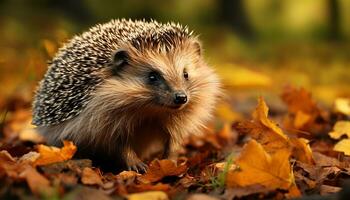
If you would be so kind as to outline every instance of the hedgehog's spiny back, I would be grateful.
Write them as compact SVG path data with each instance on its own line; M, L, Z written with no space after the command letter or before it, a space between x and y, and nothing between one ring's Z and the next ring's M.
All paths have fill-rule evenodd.
M62 47L52 61L48 70L37 91L33 106L33 124L41 126L55 125L77 116L88 103L94 90L103 80L99 73L111 60L112 54L123 44L130 44L140 51L150 48L157 50L164 49L169 50L176 47L177 43L187 38L191 37L192 33L187 28L180 25L172 23L162 24L155 21L148 22L142 21L123 20L113 20L105 24L96 25L88 31L78 36L75 36L69 43Z

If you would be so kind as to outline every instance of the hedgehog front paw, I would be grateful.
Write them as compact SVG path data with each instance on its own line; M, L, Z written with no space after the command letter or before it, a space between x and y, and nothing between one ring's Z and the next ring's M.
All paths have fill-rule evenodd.
M146 164L141 161L138 162L138 163L131 165L128 166L128 170L130 171L133 170L131 171L136 171L138 173L145 173L147 171L148 167Z

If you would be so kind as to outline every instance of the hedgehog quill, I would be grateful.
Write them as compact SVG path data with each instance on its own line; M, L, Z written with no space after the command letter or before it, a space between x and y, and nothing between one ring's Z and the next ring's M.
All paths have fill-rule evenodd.
M182 143L184 137L193 134L199 134L211 116L216 102L220 93L220 82L214 70L209 67L203 59L201 45L196 36L185 27L179 24L153 21L148 22L144 20L136 21L121 19L97 25L80 35L76 36L61 48L51 62L47 71L37 90L33 104L33 124L37 126L38 131L45 136L49 144L59 146L63 140L71 140L77 145L79 156L100 160L105 160L123 168L139 171L146 170L145 160L151 159L156 155L166 158L174 154Z

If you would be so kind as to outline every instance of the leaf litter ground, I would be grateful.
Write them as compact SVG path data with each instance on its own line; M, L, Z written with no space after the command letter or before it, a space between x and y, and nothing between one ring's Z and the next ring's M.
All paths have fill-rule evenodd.
M73 158L77 148L71 141L65 141L62 148L46 146L43 138L38 135L30 124L30 111L24 106L15 106L7 112L7 116L2 125L0 144L0 199L135 199L274 199L319 197L331 199L338 198L346 199L346 193L350 188L346 187L346 180L350 178L350 114L350 100L345 98L335 100L334 108L323 109L313 100L310 93L302 88L286 87L281 97L288 110L270 116L268 105L262 97L258 98L256 108L251 111L251 116L232 121L222 123L218 126L208 125L209 128L200 136L192 136L187 138L177 160L154 160L148 163L148 171L142 174L132 171L123 171L119 173L108 172L92 165L91 160ZM223 104L218 109L219 115L241 115L229 112L227 105ZM16 102L20 105L28 104Z

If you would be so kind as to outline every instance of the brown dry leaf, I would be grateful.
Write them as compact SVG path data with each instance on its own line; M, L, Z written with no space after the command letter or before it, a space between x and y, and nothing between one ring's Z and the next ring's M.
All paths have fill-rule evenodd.
M155 160L150 163L147 173L140 177L143 181L144 180L151 182L155 182L158 181L167 176L180 176L184 174L187 170L188 168L186 163L182 163L178 165L176 165L173 161L165 159L163 160Z
M346 115L350 116L350 99L348 98L337 98L335 101L334 105L334 109L335 111L343 114Z
M248 121L242 122L237 124L235 128L240 132L245 134L249 134L253 138L263 145L267 151L274 151L279 149L288 148L290 147L289 140L287 136L283 132L275 123L268 118L268 108L263 98L261 96L258 101L258 105L253 114L253 121Z
M58 162L62 162L71 159L75 153L77 149L75 145L70 141L64 141L64 146L61 148L54 147L50 147L45 145L38 145L38 151L40 154L40 156L34 163L35 166L45 165L54 163Z
M312 98L311 93L303 88L298 89L293 87L286 87L281 97L283 101L287 104L288 108L288 113L289 113L286 117L284 122L286 127L292 130L294 129L306 131L313 133L318 133L323 131L325 124L319 122L324 121L328 118L323 111L318 107L316 103Z
M129 179L133 179L137 177L138 175L142 175L134 171L123 171L121 172L117 175L117 177L118 179L124 181Z
M97 172L91 168L87 167L86 166L83 170L81 180L83 184L88 185L101 185L103 184L101 174Z
M328 185L321 185L320 188L320 194L323 195L327 195L339 192L339 190L340 192L342 188L340 187L336 187Z
M127 195L127 199L130 200L148 200L152 199L157 200L167 200L169 199L166 193L165 193L161 191L149 191L151 192L146 192L138 193Z
M42 194L49 195L53 192L53 188L50 187L50 183L48 179L39 173L36 169L29 165L27 165L26 167L25 165L23 172L20 173L20 177L25 179L29 187L34 194Z
M264 186L269 189L289 189L293 186L294 182L293 174L290 166L289 159L291 152L287 149L281 149L273 154L270 154L265 151L262 145L260 145L256 140L252 140L247 144L246 144L238 158L236 159L235 163L239 166L239 170L229 171L227 176L226 183L228 187L244 187L259 184Z
M284 102L288 105L288 109L290 113L295 113L295 114L301 111L305 114L310 114L316 112L319 110L317 106L315 101L313 100L310 92L303 88L298 89L293 87L286 87L281 97Z
M311 164L315 164L313 157L312 151L309 145L309 141L307 139L301 138L291 138L290 140L292 144L293 148L293 156L298 160L305 163Z
M0 177L4 174L5 174L10 177L17 177L18 171L18 166L16 165L16 161L8 152L3 150L3 151L0 152Z
M344 139L335 144L334 148L333 149L334 151L343 152L345 155L350 156L350 139Z
M340 139L343 135L347 135L348 138L350 138L350 121L337 121L333 128L333 131L329 133L329 136L334 139Z

